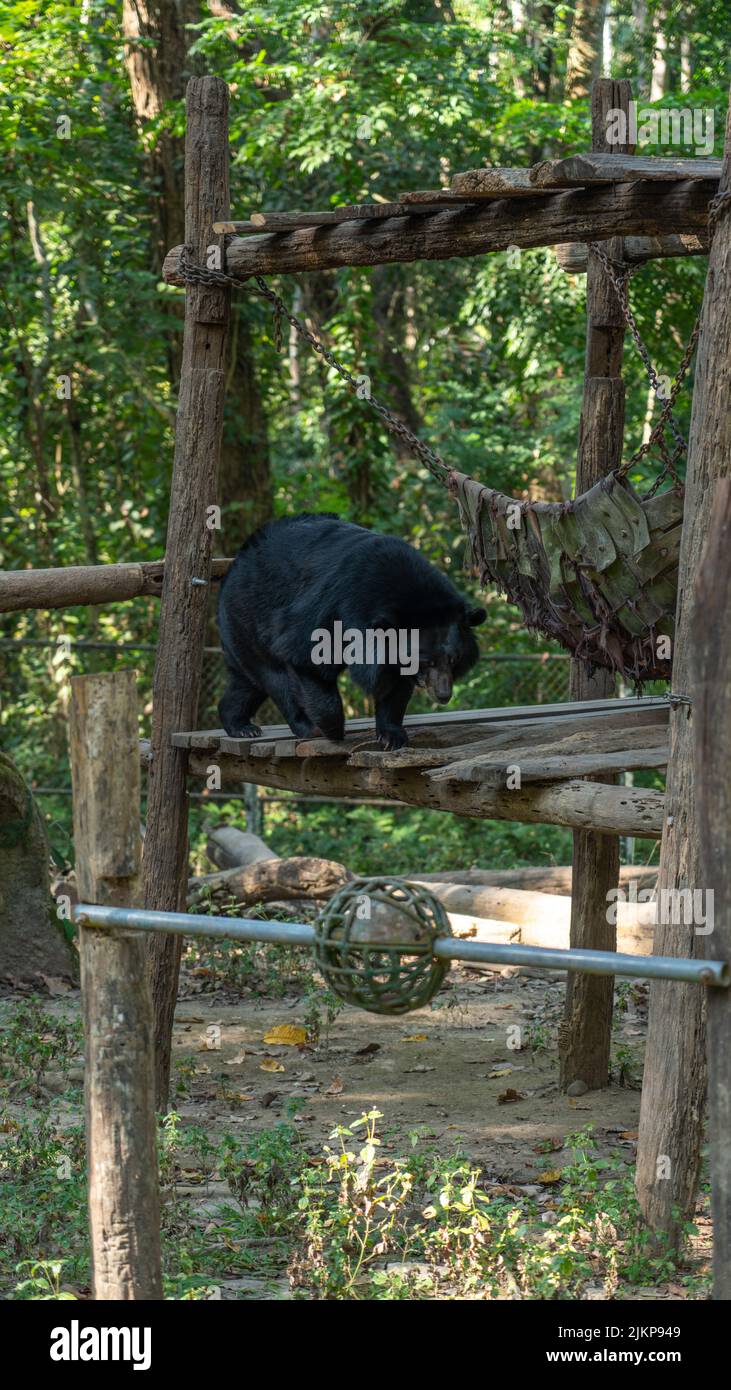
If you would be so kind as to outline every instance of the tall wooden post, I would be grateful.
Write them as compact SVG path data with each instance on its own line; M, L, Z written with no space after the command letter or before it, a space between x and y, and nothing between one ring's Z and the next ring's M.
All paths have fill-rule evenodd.
M695 734L695 776L703 884L707 894L713 893L713 930L702 939L708 957L731 962L731 628L727 619L731 605L731 480L728 476L718 481L712 503L711 526L698 578L691 647ZM708 993L707 1024L708 1097L713 1231L714 1299L731 1301L731 990L711 989Z
M79 932L86 1057L85 1093L88 1158L88 1191L94 1298L98 1300L161 1300L160 1224L154 1098L152 1006L145 939L135 932L108 932L80 925ZM71 683L70 740L77 884L81 901L116 906L132 906L138 889L140 790L137 701L134 672L77 676Z
M683 1222L693 1216L703 1124L704 1062L704 1002L702 992L692 986L654 982L651 988L649 1022L640 1118L636 1184L641 1210L652 1229L679 1243ZM714 485L731 471L731 417L728 406L731 390L731 219L727 210L719 219L710 252L699 339L691 420L679 578L672 684L676 694L690 696L694 677L692 592L702 548L712 523ZM655 954L688 956L698 952L701 937L667 890L703 889L693 751L694 705L678 704L670 714L670 753L658 885L659 902L667 908L655 930ZM725 152L719 191L731 188L731 119L727 122Z
M195 727L208 608L212 537L207 509L217 503L217 482L222 430L230 295L228 290L194 285L187 288L183 356L155 674L153 687L152 746L143 867L145 907L158 910L180 910L184 907L188 845L187 753L170 744L171 733ZM195 262L210 267L212 259L223 269L223 238L213 233L212 222L230 218L229 191L228 94L226 83L214 77L192 78L188 85L185 169L185 237ZM156 1096L159 1109L167 1106L171 1041L182 941L181 937L157 934L150 947L155 1018Z
M576 494L585 492L622 461L625 401L621 372L625 323L617 297L598 261L590 252L587 276L587 331L584 388L576 478ZM568 975L565 1012L559 1036L562 1087L581 1079L591 1090L608 1085L614 978L572 974ZM616 928L607 921L608 894L619 882L619 842L617 837L579 830L573 832L573 860L570 946L616 951ZM593 82L591 99L592 149L599 152L630 153L630 146L609 145L607 138L607 113L614 108L629 112L631 83L601 79ZM575 659L571 663L570 692L573 700L606 698L617 693L614 674L599 669L591 676L585 663ZM614 259L622 259L622 239L605 242L606 253Z

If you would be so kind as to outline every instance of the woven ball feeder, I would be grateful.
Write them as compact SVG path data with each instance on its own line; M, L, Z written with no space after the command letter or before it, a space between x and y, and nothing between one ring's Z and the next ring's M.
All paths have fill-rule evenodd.
M345 1001L370 1012L395 1016L425 1006L441 988L450 962L435 958L432 947L436 938L452 935L444 907L427 889L393 878L358 878L338 890L328 902L316 922L313 955L318 968L331 989Z

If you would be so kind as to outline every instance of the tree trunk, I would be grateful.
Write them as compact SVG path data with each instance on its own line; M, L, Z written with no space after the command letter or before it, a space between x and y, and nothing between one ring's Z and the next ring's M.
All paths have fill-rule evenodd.
M711 528L699 574L692 636L694 684L696 790L703 879L707 893L714 893L714 931L705 938L706 954L712 959L731 961L731 646L728 616L731 591L731 478L720 479L713 496ZM718 988L708 992L708 1092L714 1264L714 1300L731 1301L731 1032L731 990Z
M683 1224L693 1214L699 1166L705 1077L704 1050L704 1003L702 991L692 986L658 981L651 986L649 1024L641 1108L636 1181L638 1198L645 1218L655 1233L664 1233L674 1245L680 1244ZM720 216L710 253L699 340L689 444L684 520L680 559L673 678L673 691L687 696L695 676L691 640L693 628L692 589L702 549L712 521L714 486L719 478L728 476L731 466L731 414L727 406L731 392L731 220L727 211ZM703 888L704 881L700 850L693 755L694 707L682 704L672 710L670 722L671 746L658 889ZM698 953L698 938L693 925L670 920L658 924L655 940L656 954L689 956ZM721 190L731 186L731 119L727 124Z
M574 10L574 16L567 59L565 94L569 100L589 96L593 79L597 74L600 64L602 31L605 9L605 0L577 0Z
M208 608L212 533L207 524L209 504L217 497L217 477L222 430L228 330L229 291L198 285L187 288L184 350L157 653L154 681L147 825L143 865L146 907L158 910L182 910L187 880L188 812L186 753L170 743L173 732L195 728ZM228 90L217 78L192 79L188 85L185 182L186 214L185 237L196 263L205 264L211 246L222 245L212 230L213 222L230 216L229 193ZM163 1109L167 1103L171 1043L182 937L154 936L151 951L155 1015L157 1105Z
M587 277L587 329L585 379L576 480L576 494L584 493L621 462L624 426L624 386L621 378L624 332L624 321L617 298L600 264L590 253ZM592 1089L608 1085L614 984L613 978L568 974L565 1013L560 1033L561 1083L564 1089L579 1079ZM575 829L573 836L573 885L571 927L571 946L616 951L616 929L607 919L608 893L617 887L619 876L619 840L615 837ZM630 109L631 84L603 79L594 83L592 94L593 150L606 150L606 112L612 108ZM591 671L582 661L571 661L570 699L594 699L616 695L616 677L608 671ZM622 239L607 242L607 253L613 258L622 259ZM616 782L616 777L602 776L604 783Z

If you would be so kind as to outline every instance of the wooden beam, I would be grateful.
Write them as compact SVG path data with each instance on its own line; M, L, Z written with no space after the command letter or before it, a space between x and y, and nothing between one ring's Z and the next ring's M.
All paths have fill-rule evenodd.
M155 910L183 910L187 885L188 811L186 788L186 752L171 744L171 733L193 726L196 719L208 608L212 533L207 525L208 507L218 501L217 480L223 419L230 291L216 287L194 285L187 289L182 370L176 428L175 455L166 546L166 570L161 601L157 658L153 686L152 745L143 867L145 907ZM211 246L223 248L222 238L213 232L213 221L229 217L228 88L218 77L192 78L188 84L185 168L185 237L197 263L209 263ZM160 933L152 936L151 954L155 1024L156 1094L158 1107L166 1108L172 1032L182 938Z
M711 180L718 182L721 175L722 160L712 158L670 158L654 156L638 156L630 153L612 152L606 147L603 151L575 154L565 158L542 161L530 170L530 182L536 187L552 189L611 183L627 183L641 180L664 183L686 180ZM605 138L606 129L600 138Z
M166 562L161 561L43 569L28 569L0 572L0 612L63 608L84 605L90 606L123 601L140 596L161 596ZM232 564L231 559L215 559L211 567L211 582L218 582Z
M162 1294L153 1056L153 1013L144 937L132 931L102 931L78 925L86 1059L85 1087L88 1158L88 1195L94 1300L161 1300ZM90 904L133 906L137 898L140 854L140 772L137 752L138 714L134 672L124 671L72 678L69 722L76 871L79 899Z
M360 769L349 766L345 761L323 758L253 759L218 752L190 750L188 767L192 776L209 776L212 763L219 767L223 786L243 781L308 794L337 796L344 799L379 796L409 804L481 819L502 819L520 822L579 826L605 833L658 839L661 833L664 797L659 791L610 786L584 781L564 781L544 787L540 783L512 791L471 784L454 784L432 781L417 769L396 770Z
M629 237L624 239L623 252L625 262L629 264L642 264L654 259L703 255L708 253L708 234L702 234L659 237ZM559 267L569 274L586 274L588 263L588 246L584 243L561 243L553 248Z
M637 1194L644 1217L652 1231L680 1246L685 1225L694 1212L702 1140L705 1078L703 992L692 986L658 981L651 986L649 1022L640 1118L636 1176ZM679 573L672 689L693 699L696 677L692 639L696 616L692 603L693 587L704 545L714 519L714 499L717 482L731 473L731 299L731 219L727 210L719 218L710 252L698 345L686 477L685 508ZM670 720L671 755L667 783L667 815L663 833L658 884L658 892L707 887L701 860L694 757L695 707L676 706ZM700 940L693 923L672 920L672 911L655 932L655 953L688 957L698 953ZM721 191L731 190L731 113L727 122ZM714 694L719 700L719 719L727 691L719 688Z
M235 238L227 245L227 269L235 276L247 277L256 274L289 274L338 268L479 255L516 246L527 248L571 241L603 240L618 235L661 236L705 231L708 204L718 188L715 181L689 181L664 184L642 182L564 192L545 197L501 199L478 206L456 207L429 216L344 222L337 225L294 231L290 235ZM167 283L183 285L180 269L181 247L175 247L166 256L163 274Z
M731 479L727 476L718 481L712 503L710 529L699 570L691 635L695 734L695 777L703 885L707 895L713 892L713 930L700 941L709 959L731 961L731 633L728 616L731 599ZM731 1057L731 990L713 989L707 992L707 1025L708 1100L713 1233L714 1300L731 1301Z
M590 255L587 280L587 325L584 386L575 485L576 496L586 492L621 463L624 428L624 387L621 376L624 322L619 302L600 264ZM569 973L567 977L565 1011L559 1034L561 1085L565 1091L574 1081L583 1081L591 1090L609 1085L614 978ZM608 894L617 887L619 876L619 843L616 837L590 830L575 829L573 839L573 883L570 939L572 948L616 951L616 927L607 918ZM607 112L612 109L630 110L631 83L598 78L591 86L592 143L595 151L606 150ZM579 659L571 660L570 693L575 701L616 696L615 673L593 669ZM609 256L620 261L623 256L623 240L614 238L605 245Z

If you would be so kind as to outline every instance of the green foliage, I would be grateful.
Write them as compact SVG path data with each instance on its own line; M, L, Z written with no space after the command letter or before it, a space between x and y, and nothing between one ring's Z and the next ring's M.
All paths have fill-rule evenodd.
M3 336L0 345L0 487L3 497L0 563L11 568L156 558L163 553L171 468L181 294L159 280L159 147L178 163L185 110L177 98L140 121L131 101L120 6L69 0L6 4L0 23L0 173ZM588 144L588 104L563 92L575 7L559 4L526 7L526 29L499 0L437 5L428 0L273 0L213 16L204 4L190 33L189 70L216 72L231 86L232 206L238 217L253 209L327 208L445 183L454 171L483 164L521 164ZM573 483L584 346L583 281L562 275L548 249L470 259L336 272L277 287L399 414L409 404L422 433L453 462L511 493L568 497ZM459 574L463 548L453 507L421 467L396 455L387 436L312 354L288 363L276 353L269 312L257 298L242 294L236 311L269 458L275 510L326 509L404 535L470 589L475 583ZM644 100L660 26L668 42L665 105L691 104L714 109L717 143L721 140L728 78L727 5L705 0L693 7L652 2L644 24L614 11L610 18L612 76L629 76ZM5 697L1 720L4 745L37 787L66 785L65 712L71 673L116 666L114 654L58 648L0 652ZM418 867L408 835L435 861L484 859L486 835L503 863L564 851L564 841L517 827L485 827L415 815L391 825L367 814L356 824L368 843L357 867L364 871L379 840L396 841L403 867ZM655 262L634 279L631 297L658 370L671 376L700 303L705 265L702 260ZM5 616L0 637L99 639L138 644L156 640L156 605L144 600L105 608ZM500 598L490 594L482 651L536 651L539 647ZM627 448L642 438L648 399L643 368L627 346ZM243 476L258 440L242 392L230 400L226 442L237 441ZM69 798L43 802L56 860L71 860ZM136 650L125 659L140 666L146 733L152 656ZM465 702L481 700L484 685L476 675L459 694ZM232 536L245 521L246 502L231 500ZM322 853L335 831L311 818L307 837L323 827ZM279 845L295 837L283 823Z

